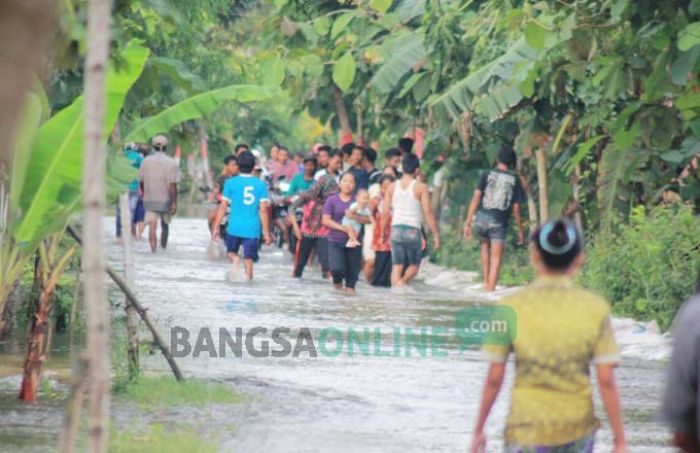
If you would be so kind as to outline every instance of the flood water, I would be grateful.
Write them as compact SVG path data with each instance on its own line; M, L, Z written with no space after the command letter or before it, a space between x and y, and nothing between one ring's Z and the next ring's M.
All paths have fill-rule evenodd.
M456 312L484 301L483 295L460 293L418 283L412 293L398 294L359 283L356 298L333 292L316 267L307 269L302 280L291 279L291 258L276 248L264 248L252 284L225 281L226 262L208 262L204 251L209 237L202 219L177 219L172 227L170 248L151 256L145 243L136 244L136 290L161 328L165 337L170 338L170 328L187 328L193 348L202 329L209 329L217 352L205 349L196 359L191 355L177 359L186 376L227 381L253 397L252 402L230 417L238 430L222 437L221 450L283 452L387 452L464 451L469 443L477 414L486 365L477 351L461 348L454 329ZM630 452L663 451L668 434L655 416L664 381L664 364L652 360L626 359L618 372ZM218 330L225 327L234 339L237 326L245 333L258 326L266 328L268 333L255 335L257 347L277 327L288 327L293 346L299 330L307 327L319 348L321 331L341 333L343 346L328 339L326 352L311 358L308 350L301 351L298 357L253 357L243 348L242 358L235 358L229 349L226 357L218 357ZM489 451L500 451L508 401L508 390L501 394L488 422ZM422 328L435 333L445 342L421 351L413 346L407 354L404 340L407 329L418 336ZM352 329L361 336L366 328L371 336L369 348L363 352L355 345L352 356L348 352L348 332ZM610 451L611 435L604 423L598 437L598 451ZM168 371L165 362L158 357L145 364L152 371ZM112 242L109 253L111 261L118 267L122 251ZM510 364L505 390L512 386L513 368ZM279 350L283 347L270 342L270 349ZM597 411L602 415L601 405L597 400Z
M249 395L249 400L229 413L216 412L222 426L216 437L222 451L251 452L465 452L470 442L487 365L476 350L462 347L454 326L458 311L488 302L478 291L453 291L417 281L412 292L400 294L359 283L356 298L334 292L315 266L307 269L302 280L291 279L291 257L272 247L264 247L253 284L226 281L227 262L206 260L208 233L204 219L178 218L172 226L169 249L151 255L146 241L135 243L136 292L168 342L172 331L187 331L192 352L176 360L187 377L224 382ZM663 389L664 364L655 360L625 359L617 374L625 412L626 432L631 452L672 451L665 446L668 434L655 415ZM0 377L0 451L54 451L62 407L49 401L31 408L15 403L14 394L2 393L2 385L19 388L19 376ZM488 451L502 451L502 438L514 368L510 363L507 380L487 424ZM255 334L252 353L244 345L240 359L227 348L226 357L219 357L219 329L224 328L235 339L237 327L245 334L258 326L267 332ZM290 330L282 335L291 342L290 352L282 357L253 357L268 340L270 351L284 349L270 340L272 331L279 326ZM122 268L122 247L113 240L113 218L105 221L105 240L111 266ZM141 358L147 373L169 373L166 362L157 354ZM610 451L611 436L604 421L595 451ZM16 350L13 355L0 355L0 362L15 361L7 369L20 369ZM313 341L314 355L307 343L295 344L300 333L308 332ZM370 341L354 341L350 355L349 336L363 338L366 333ZM196 417L197 412L183 409L183 418ZM116 301L122 298L112 285L110 296ZM596 396L596 411L603 417L600 401ZM207 341L206 332L211 332L212 346ZM193 357L194 349L201 350L198 357ZM65 359L57 367L67 368ZM112 417L120 418L118 407Z

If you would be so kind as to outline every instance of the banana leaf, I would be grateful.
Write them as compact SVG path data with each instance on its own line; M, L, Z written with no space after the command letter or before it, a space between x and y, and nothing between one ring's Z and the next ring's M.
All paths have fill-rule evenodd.
M32 147L26 174L16 208L22 213L15 230L15 239L19 244L33 246L46 235L65 226L69 216L77 207L80 200L83 164L84 99L81 95L73 103L56 114L40 127ZM126 94L140 76L149 54L149 50L132 40L121 54L126 66L118 70L110 65L107 73L106 88L106 103L103 134L105 141L113 128L121 110Z
M598 207L601 216L603 228L609 229L615 212L623 210L629 206L630 189L628 185L630 174L635 170L637 162L643 153L642 150L633 146L640 133L640 123L636 120L630 128L621 127L613 136L613 141L603 151L598 170L599 185L597 189Z
M33 93L29 93L27 97L16 137L12 167L12 173L10 191L10 205L15 207L19 205L19 199L21 192L21 187L25 179L30 161L32 144L36 133L41 121L43 108L41 98ZM16 213L11 213L10 218L11 223Z
M162 133L183 122L208 115L229 101L235 101L244 103L269 99L273 94L273 88L255 85L232 85L226 87L198 94L174 105L155 115L136 122L126 135L125 141L145 142L158 133Z
M500 119L521 101L527 93L523 93L521 86L530 76L530 71L536 70L536 63L541 53L529 46L524 38L520 38L501 56L471 73L470 75L447 88L442 94L433 97L429 102L431 106L438 106L444 109L454 120L464 112L478 107L480 113L487 115L491 121Z
M370 84L383 93L388 93L397 88L399 82L407 72L409 72L417 63L426 58L426 51L421 36L417 33L412 33L395 39L395 45L391 46L394 51L388 56L386 61L371 79Z

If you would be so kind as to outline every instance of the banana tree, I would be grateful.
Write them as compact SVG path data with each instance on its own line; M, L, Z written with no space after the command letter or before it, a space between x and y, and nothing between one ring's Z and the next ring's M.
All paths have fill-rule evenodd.
M19 396L25 402L36 402L43 355L46 327L53 306L55 285L75 251L75 245L62 254L58 246L64 229L72 213L77 210L81 196L83 145L84 101L82 95L69 106L52 117L38 129L28 157L19 153L13 177L13 187L22 189L10 195L11 211L18 213L19 218L9 224L13 239L10 247L14 250L15 262L20 262L27 257L38 247L40 259L40 274L41 290L38 309L30 321L30 330L22 384ZM141 73L149 54L148 49L133 41L123 52L122 57L126 63L125 67L118 70L110 66L107 76L106 112L103 125L103 138L105 142L116 122L126 95ZM49 241L43 241L49 235Z

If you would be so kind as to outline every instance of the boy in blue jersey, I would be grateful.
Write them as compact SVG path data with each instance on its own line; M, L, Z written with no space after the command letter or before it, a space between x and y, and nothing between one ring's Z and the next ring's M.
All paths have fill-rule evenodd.
M221 203L214 224L218 225L225 214L228 206L231 206L227 230L226 242L228 254L232 261L232 269L231 273L234 278L240 266L239 249L243 245L244 262L245 270L249 281L253 279L253 263L258 260L258 242L262 232L265 244L271 243L267 206L269 202L268 190L265 183L251 174L255 166L255 157L250 151L244 151L237 157L240 175L228 179L224 184ZM214 228L212 234L215 241L219 235L219 228Z

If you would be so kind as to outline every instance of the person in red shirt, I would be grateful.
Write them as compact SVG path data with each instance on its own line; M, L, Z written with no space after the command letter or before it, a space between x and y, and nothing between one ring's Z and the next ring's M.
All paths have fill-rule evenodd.
M374 286L387 287L391 287L391 273L392 267L390 233L391 224L390 213L388 222L386 222L384 234L382 234L381 227L382 223L381 220L383 207L383 200L390 186L395 182L395 178L389 174L382 174L378 182L380 186L380 195L376 198L372 200L372 214L375 227L373 231L372 249L375 253L374 265L370 284Z

